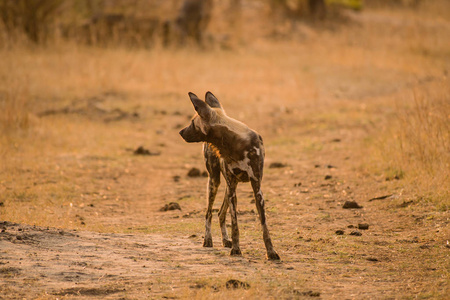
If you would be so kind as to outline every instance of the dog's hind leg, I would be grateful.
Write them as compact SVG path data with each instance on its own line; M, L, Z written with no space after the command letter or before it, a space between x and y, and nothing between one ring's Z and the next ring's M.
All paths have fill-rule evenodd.
M227 195L228 190L227 189L223 203L218 214L219 216L219 220L222 234L222 238L223 246L226 247L231 248L232 246L232 241L229 239L226 226L226 216L229 205L228 202L228 193Z
M205 218L205 228L204 247L213 247L211 228L212 214L212 209L218 189L220 182L220 163L219 159L209 147L206 143L204 147L204 153L206 166L209 175L207 187L207 198L208 204L206 213Z
M279 260L280 258L274 249L271 240L266 222L264 204L264 200L262 192L260 186L260 180L253 180L252 178L251 183L255 198L256 206L259 214L263 232L263 237L267 253L268 259L273 260Z
M231 222L232 228L232 247L230 255L241 255L241 252L239 244L239 232L237 220L237 201L236 192L237 182L233 179L227 179L227 190L226 194L228 203L230 207Z

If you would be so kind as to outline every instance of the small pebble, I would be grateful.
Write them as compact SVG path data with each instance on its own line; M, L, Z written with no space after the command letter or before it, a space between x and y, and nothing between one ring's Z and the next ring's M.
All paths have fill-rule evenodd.
M355 208L357 209L364 208L357 203L358 202L352 201L346 201L343 206L344 209L348 209Z
M350 235L355 236L362 236L362 233L358 231L352 231L350 234Z
M369 228L369 224L365 223L362 223L358 224L358 229L363 230L368 230Z

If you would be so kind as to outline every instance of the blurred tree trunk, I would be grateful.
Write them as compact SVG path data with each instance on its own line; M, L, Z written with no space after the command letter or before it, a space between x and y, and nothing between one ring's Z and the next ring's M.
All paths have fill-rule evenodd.
M322 19L325 17L326 13L326 8L325 1L323 0L308 0L308 6L310 14L314 17L316 17Z
M10 33L18 29L23 31L30 40L36 43L43 42L48 36L52 23L58 12L59 8L63 2L63 0L0 0L0 8L1 12L0 16L6 28Z

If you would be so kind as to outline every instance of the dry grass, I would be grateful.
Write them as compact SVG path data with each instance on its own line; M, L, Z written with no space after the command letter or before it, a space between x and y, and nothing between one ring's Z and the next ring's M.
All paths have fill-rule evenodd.
M448 211L449 200L450 159L450 138L449 134L450 130L450 106L448 100L450 96L449 81L445 78L431 83L419 85L404 95L399 96L400 100L396 102L395 111L387 125L385 133L377 141L378 158L384 162L386 180L406 179L408 188L416 193L417 197L434 202L438 209Z

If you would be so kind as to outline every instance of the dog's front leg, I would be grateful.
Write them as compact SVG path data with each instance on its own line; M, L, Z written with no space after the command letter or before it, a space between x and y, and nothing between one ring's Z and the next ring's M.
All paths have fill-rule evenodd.
M203 247L213 247L212 235L211 231L212 209L217 192L220 182L220 172L219 174L219 178L216 178L210 174L208 182L207 191L208 205L206 214L205 219L205 235Z

